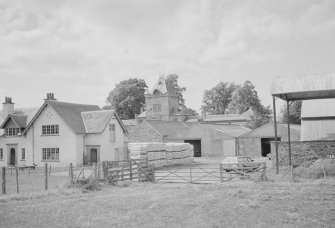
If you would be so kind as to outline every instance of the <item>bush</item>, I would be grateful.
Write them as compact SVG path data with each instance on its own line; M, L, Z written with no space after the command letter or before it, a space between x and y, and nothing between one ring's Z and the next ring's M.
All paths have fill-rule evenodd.
M299 166L294 169L294 175L297 177L305 179L315 179L324 178L325 173L327 177L330 176L335 176L335 160L333 159L319 159L312 163L308 163L308 165L304 164L299 165Z
M100 191L102 188L98 180L92 179L85 179L87 180L83 180L77 181L76 186L80 188L83 191L81 192L94 191Z

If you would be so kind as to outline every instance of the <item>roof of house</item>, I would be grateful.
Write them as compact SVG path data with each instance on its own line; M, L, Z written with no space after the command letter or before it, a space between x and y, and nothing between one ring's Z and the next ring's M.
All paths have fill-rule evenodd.
M102 111L95 111L83 112L81 113L85 128L86 128L86 133L99 133L103 132L107 125L110 121L113 116L114 116L115 112L110 110L104 110Z
M253 137L270 136L274 135L274 124L273 122L269 122L243 135L243 137ZM290 124L290 128L291 132L294 131L298 134L300 134L301 129L301 125L295 124ZM277 128L279 129L281 128L286 131L288 126L286 123L277 123ZM281 135L281 130L279 130L277 132L279 138Z
M284 100L301 100L316 99L335 98L335 73L325 73L323 74L317 74L300 76L288 77L276 77L272 84L271 89L271 95L279 97Z
M27 117L26 115L16 114L10 114L9 116L12 118L15 123L20 128L25 128L27 123Z
M161 135L166 136L169 138L177 138L178 135L182 134L186 134L188 130L188 126L184 123L179 121L170 121L150 120L146 120L147 123L151 125L154 129L158 131Z
M47 105L50 105L59 115L74 132L75 133L86 133L86 129L81 115L82 112L93 111L101 111L100 107L96 105L78 104L71 103L61 102L54 100L46 100L42 106L40 108L28 125L23 133L24 135L30 127Z
M247 111L241 114L229 114L211 115L207 115L205 119L202 120L202 122L207 122L212 123L210 122L222 123L239 122L244 123L250 120L252 115L253 117L254 113L251 109L248 109ZM198 120L196 119L191 119L186 122L198 122Z
M318 117L335 117L335 99L319 99L315 100L307 100L302 102L301 117L301 118Z
M203 126L210 129L215 130L230 136L235 138L245 134L251 131L251 129L243 126L232 124L202 124L202 126Z
M126 126L132 126L136 125L136 120L134 119L130 119L126 120L122 120L123 124Z

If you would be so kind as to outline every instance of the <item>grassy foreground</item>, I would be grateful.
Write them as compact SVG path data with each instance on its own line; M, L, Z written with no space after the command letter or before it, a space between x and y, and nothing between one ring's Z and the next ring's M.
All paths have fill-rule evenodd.
M101 191L84 193L74 190L66 190L55 192L41 193L33 195L0 196L0 217L1 227L335 227L335 179L328 179L301 183L286 183L239 181L229 183L206 185L187 184L139 183L123 183L118 187L106 186Z

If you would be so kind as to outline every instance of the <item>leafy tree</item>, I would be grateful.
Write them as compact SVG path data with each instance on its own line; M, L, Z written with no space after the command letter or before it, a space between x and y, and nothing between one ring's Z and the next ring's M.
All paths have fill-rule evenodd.
M245 81L242 86L239 86L232 96L231 102L229 104L227 109L227 113L232 113L241 114L251 108L254 113L252 119L251 128L255 128L269 121L272 112L270 106L265 107L261 103L254 85L249 81Z
M232 96L234 92L238 87L235 83L221 82L220 83L216 85L216 86L209 90L205 90L203 96L203 101L202 110L203 110L211 114L223 114L225 113L228 106L232 99Z
M281 122L286 123L288 123L288 119L289 119L289 122L292 123L297 124L301 124L301 113L302 101L295 101L290 105L289 110L290 114L289 118L288 118L287 113L287 108L286 104L281 108L280 115Z
M184 115L188 115L197 116L198 114L196 111L192 109L187 107L185 104L185 100L182 93L186 91L186 87L183 87L179 86L178 81L178 77L180 77L176 74L170 74L165 78L168 91L174 95L178 97L180 109L181 109L181 114Z
M180 107L185 107L185 100L182 93L186 91L186 87L180 87L178 84L178 77L180 77L176 74L171 74L167 76L166 77L166 83L168 91L174 95L178 97Z
M110 103L110 108L115 109L121 119L131 119L135 118L135 114L139 113L142 105L145 104L145 94L147 87L146 83L143 79L133 78L129 78L131 79L121 81L119 84L116 84L115 88L110 92L106 102ZM104 108L108 108L107 104Z

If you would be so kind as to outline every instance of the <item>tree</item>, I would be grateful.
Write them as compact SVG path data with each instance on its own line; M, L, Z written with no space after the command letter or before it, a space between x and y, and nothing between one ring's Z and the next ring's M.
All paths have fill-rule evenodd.
M178 97L180 109L181 109L181 114L184 115L189 115L196 116L199 114L194 110L192 109L187 107L185 104L185 100L183 97L183 92L187 91L186 90L186 87L183 87L179 86L178 81L178 77L180 77L176 74L171 74L167 76L166 75L165 81L166 79L166 85L169 92L174 95Z
M135 114L139 113L142 105L145 104L145 94L147 87L146 83L143 79L133 78L129 78L131 79L121 81L119 84L116 84L115 88L110 92L106 102L108 102L111 108L116 110L121 119L131 119L135 118Z
M289 118L288 118L287 113L287 108L286 104L281 108L280 115L281 122L286 123L288 123L288 119L289 119L289 122L292 123L297 124L301 124L301 113L302 101L295 101L290 105L289 110L290 114Z
M232 96L231 102L229 104L227 109L227 113L241 114L245 112L251 108L254 113L251 123L250 127L254 128L258 127L262 125L270 120L270 116L272 112L270 106L265 107L261 103L254 85L249 81L245 81L242 86L239 86Z
M203 110L211 114L223 114L225 113L228 106L232 99L232 95L234 92L238 87L235 83L221 82L220 83L216 85L216 86L209 90L205 90L203 96L203 101L202 110Z
M166 77L166 85L169 92L178 97L180 107L185 107L185 100L182 93L186 91L186 87L180 87L178 84L178 77L180 77L176 74L171 74L167 76Z

